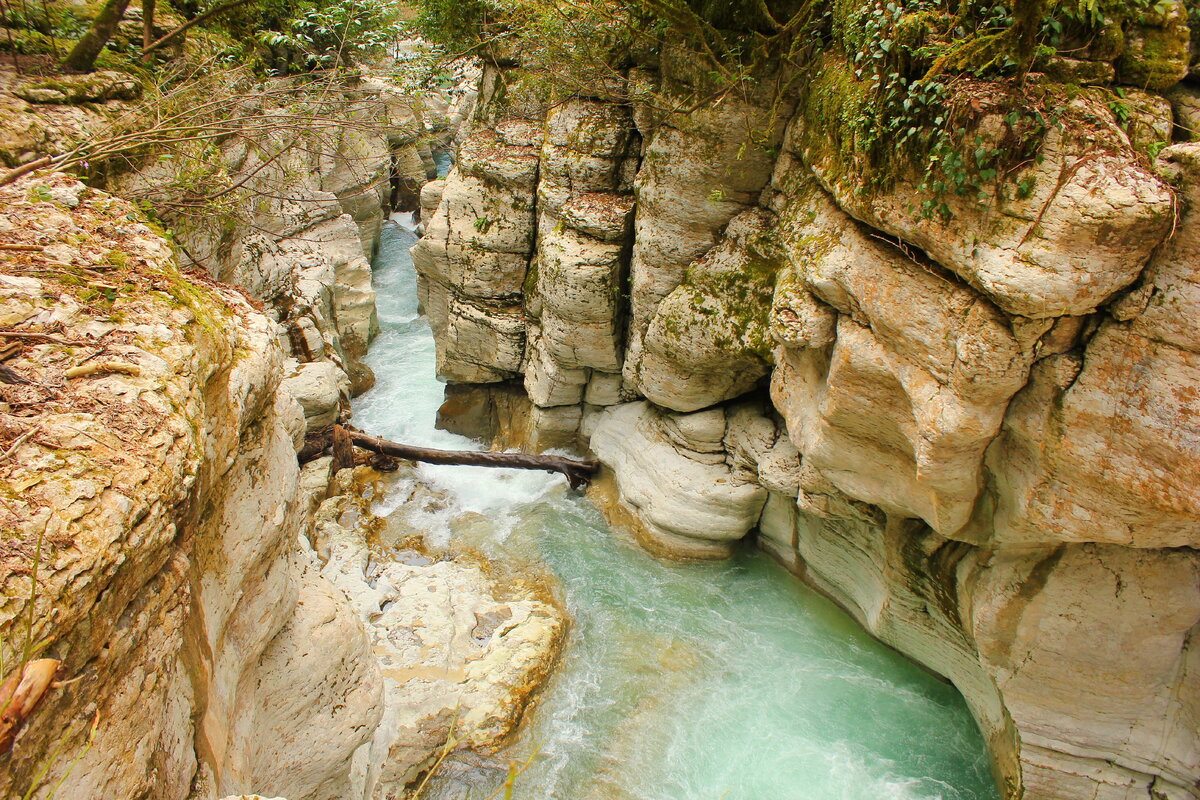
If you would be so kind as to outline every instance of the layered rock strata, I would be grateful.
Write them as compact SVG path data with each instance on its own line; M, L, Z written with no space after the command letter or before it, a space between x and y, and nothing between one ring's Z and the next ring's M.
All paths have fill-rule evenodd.
M493 747L519 721L525 703L549 670L566 623L554 606L525 596L500 599L480 568L448 562L368 568L362 531L345 516L353 501L343 496L312 514L329 483L328 468L300 473L296 458L306 430L305 412L283 385L286 369L276 322L255 309L240 291L183 276L168 245L124 202L59 175L0 189L0 308L5 362L0 390L0 522L4 529L0 630L6 677L35 655L61 662L60 672L37 706L22 705L19 732L0 776L4 796L125 797L201 800L254 791L300 800L393 797L439 753L452 730L472 732L468 746Z
M295 546L305 521L297 500L296 447L305 429L299 407L280 387L283 363L273 324L233 291L188 284L175 268L171 251L124 203L61 178L49 185L73 196L74 210L50 201L29 202L24 184L5 190L0 235L41 250L5 257L3 309L6 329L56 332L28 339L22 354L5 362L22 380L4 386L6 526L12 547L6 554L4 603L5 664L17 664L24 648L52 636L46 653L62 661L65 686L46 697L19 737L1 779L5 794L22 795L32 785L59 786L59 796L213 797L265 785L280 775L289 796L338 799L356 791L347 765L377 722L381 678L360 625L319 571ZM329 703L295 703L294 682L300 676ZM70 279L104 267L111 294Z
M1066 53L1052 67L1136 84L1119 119L1103 90L1044 84L1065 98L1037 158L1010 177L1031 191L946 196L946 214L922 213L917 174L876 181L869 161L846 161L839 118L822 116L823 103L855 81L834 48L795 96L735 101L663 118L688 73L669 57L628 71L637 101L582 96L550 109L490 96L486 77L472 129L426 237L413 249L438 343L440 372L452 382L522 382L537 419L571 425L612 472L598 497L654 551L685 557L720 557L748 533L805 580L832 596L874 634L953 681L964 694L992 750L1005 798L1194 798L1200 773L1195 635L1200 619L1199 495L1195 263L1200 259L1200 150L1186 142L1164 148L1152 165L1144 152L1194 135L1180 4L1167 3L1130 24L1121 50ZM486 406L456 387L445 411L478 416ZM1004 129L999 114L981 109L980 139ZM492 233L490 208L504 209ZM494 398L492 414L512 405Z

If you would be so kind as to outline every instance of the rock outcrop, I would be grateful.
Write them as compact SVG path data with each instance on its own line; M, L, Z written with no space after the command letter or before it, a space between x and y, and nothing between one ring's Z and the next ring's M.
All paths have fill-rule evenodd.
M494 749L515 726L554 663L566 626L565 615L531 589L501 592L479 564L431 559L409 564L369 558L366 535L378 525L361 496L328 494L329 458L301 472L296 457L307 431L345 391L343 373L331 362L309 362L290 377L276 322L256 309L239 290L179 272L172 249L125 203L61 175L0 189L0 344L5 355L0 390L0 522L4 530L0 640L7 672L17 676L33 654L62 664L40 705L26 707L0 781L4 796L123 797L199 800L255 791L301 800L361 800L397 796L456 736L463 748Z
M384 218L395 199L408 210L417 210L416 187L436 174L430 147L437 141L419 106L382 79L366 77L321 91L300 91L283 80L268 85L261 94L231 99L236 106L257 102L268 112L288 118L278 131L233 138L208 160L217 162L226 180L237 187L237 202L224 209L177 207L172 196L179 179L176 165L169 161L151 164L113 181L118 193L148 198L177 236L185 267L202 270L216 279L239 286L283 324L285 351L295 359L289 384L300 390L310 428L347 415L349 394L372 384L368 368L359 362L378 329L370 264ZM331 381L343 387L339 395L327 391ZM342 377L328 375L330 366Z
M366 744L379 717L380 675L361 626L296 544L306 522L297 498L296 448L305 428L299 407L280 387L283 359L272 323L231 290L190 284L175 268L171 251L127 203L88 190L68 179L50 179L50 185L75 194L77 208L27 200L24 184L3 191L0 237L38 250L4 254L3 303L5 328L44 334L17 339L23 350L4 365L21 379L4 385L5 485L14 490L5 503L6 553L3 619L6 664L19 664L22 652L49 639L45 652L63 661L64 688L53 690L27 723L0 780L6 795L59 785L58 796L200 798L257 788L284 776L290 797L334 800L360 792L348 767L350 755ZM296 703L296 679L327 704ZM83 283L73 279L98 267L106 276Z
M862 89L834 45L795 97L733 99L673 116L652 101L687 86L688 70L669 55L631 68L624 79L639 92L599 91L544 109L491 96L485 83L469 140L426 237L414 249L445 377L454 382L522 382L537 419L579 423L580 438L610 469L595 499L656 552L683 557L721 557L748 532L797 574L835 599L875 635L956 683L989 741L1005 798L1195 798L1200 769L1195 634L1200 624L1196 552L1200 497L1195 263L1200 256L1200 156L1194 144L1163 145L1196 137L1194 89L1177 83L1189 67L1184 5L1165 2L1131 20L1122 37L1056 56L1046 74L1089 75L1084 89L1034 77L1059 104L1036 157L976 192L944 195L945 213L922 212L921 176L902 172L883 181L867 157L846 157L859 131L820 103ZM468 166L489 136L520 149L520 178ZM469 241L511 258L488 288L457 260ZM983 86L972 132L984 146L1006 128ZM506 246L483 242L477 209L505 205ZM456 386L444 412L478 412ZM1116 96L1100 86L1114 80L1134 84ZM1027 191L1003 191L1003 179Z
M566 615L527 586L509 585L502 596L499 584L485 573L485 565L410 549L383 557L371 554L367 536L383 522L372 515L355 482L371 481L372 470L360 467L355 474L343 470L315 514L312 538L325 577L343 591L367 629L383 678L382 720L372 739L367 797L399 797L447 748L491 752L498 748L517 725L532 694L550 674L566 632ZM330 458L310 465L309 471L329 470Z

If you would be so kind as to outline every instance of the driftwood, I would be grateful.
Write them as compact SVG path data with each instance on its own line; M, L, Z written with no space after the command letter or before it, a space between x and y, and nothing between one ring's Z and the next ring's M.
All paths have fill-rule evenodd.
M299 456L301 463L309 461L332 449L335 471L354 465L353 446L387 457L437 464L540 470L559 473L565 476L571 488L576 489L588 484L600 469L599 462L592 460L578 460L559 456L471 451L450 451L412 446L377 438L341 425L335 425L331 428L308 435Z

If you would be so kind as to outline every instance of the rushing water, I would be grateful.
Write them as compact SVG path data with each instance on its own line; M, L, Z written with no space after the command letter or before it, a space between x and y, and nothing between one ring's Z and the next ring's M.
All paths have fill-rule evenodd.
M497 558L542 565L559 581L574 624L563 662L515 743L490 762L448 767L430 795L442 800L489 797L501 786L509 761L529 766L516 780L513 796L519 800L933 800L996 800L984 744L958 692L864 634L845 614L803 586L766 556L749 550L724 563L677 565L656 560L608 529L599 513L554 474L426 465L419 468L422 480L444 491L450 502L433 511L384 501L384 510L406 515L438 544L457 537ZM416 444L463 449L479 446L465 438L433 429L443 387L434 379L434 348L428 325L417 313L414 276L407 251L416 238L402 216L385 229L374 276L382 329L367 360L377 373L378 385L355 404L355 422L379 435Z

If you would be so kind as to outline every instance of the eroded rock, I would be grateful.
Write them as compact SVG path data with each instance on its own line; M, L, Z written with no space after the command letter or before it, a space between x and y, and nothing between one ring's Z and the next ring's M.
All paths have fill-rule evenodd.
M716 558L728 556L733 543L745 536L754 526L766 500L766 491L756 483L739 481L725 460L722 442L726 428L723 411L703 412L699 415L665 415L646 402L635 402L608 408L588 422L591 447L599 459L613 472L622 503L632 512L640 539L652 549L679 558Z
M504 595L480 565L461 559L418 556L403 560L370 558L366 537L373 520L363 500L353 494L337 494L323 503L315 516L314 538L325 560L322 572L346 594L370 633L384 681L383 718L373 740L370 763L379 765L369 778L369 797L403 791L442 751L451 737L458 739L457 748L493 752L519 722L532 694L548 676L566 633L566 616L527 587L513 586ZM354 492L353 481L342 480L338 488Z

